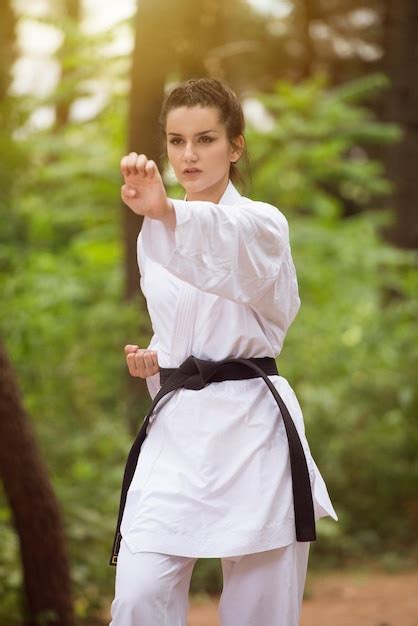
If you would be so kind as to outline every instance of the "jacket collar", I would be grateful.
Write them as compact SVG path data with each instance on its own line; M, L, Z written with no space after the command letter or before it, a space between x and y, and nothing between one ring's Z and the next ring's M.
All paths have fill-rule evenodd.
M237 203L242 197L241 195L232 182L230 178L227 185L225 190L218 203L219 204L224 204L228 205ZM186 193L183 200L187 200Z

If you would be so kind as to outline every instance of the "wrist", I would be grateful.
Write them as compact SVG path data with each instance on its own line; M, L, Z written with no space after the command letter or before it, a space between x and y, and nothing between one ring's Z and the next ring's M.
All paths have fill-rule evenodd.
M158 219L162 222L169 228L172 230L175 230L176 224L176 215L173 203L167 198L166 208Z

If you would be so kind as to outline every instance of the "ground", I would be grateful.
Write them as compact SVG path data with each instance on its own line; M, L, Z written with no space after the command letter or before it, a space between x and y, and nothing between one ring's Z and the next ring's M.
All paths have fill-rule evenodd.
M329 572L322 574L308 571L302 610L300 626L418 626L418 571L392 574L365 571L346 573ZM188 626L219 626L217 611L218 597L202 599L191 597Z
M350 571L321 573L317 571L308 570L301 616L300 626L418 626L418 569L389 574L371 569L363 569ZM219 597L199 596L191 596L188 626L219 626L217 611ZM99 618L84 622L79 626L108 626L110 619L105 610Z

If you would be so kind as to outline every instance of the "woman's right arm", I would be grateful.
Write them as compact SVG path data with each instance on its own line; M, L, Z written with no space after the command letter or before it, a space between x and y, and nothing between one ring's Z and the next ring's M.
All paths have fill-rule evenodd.
M199 289L251 307L268 321L285 332L301 307L296 272L291 253L288 221L284 214L272 205L243 197L241 202L230 205L218 204L206 201L171 200L176 213L176 226L173 231L160 220L145 217L141 230L141 248L143 256L163 266L168 272Z

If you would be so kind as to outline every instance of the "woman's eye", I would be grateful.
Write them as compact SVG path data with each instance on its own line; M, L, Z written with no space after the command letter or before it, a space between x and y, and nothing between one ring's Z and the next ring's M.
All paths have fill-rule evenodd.
M203 143L211 143L215 139L209 136L203 136L198 139L201 139ZM176 145L182 141L180 138L174 138L170 140L170 143Z

